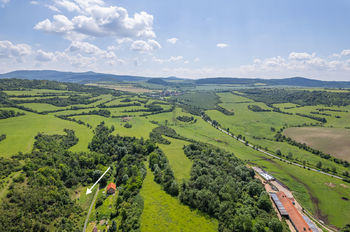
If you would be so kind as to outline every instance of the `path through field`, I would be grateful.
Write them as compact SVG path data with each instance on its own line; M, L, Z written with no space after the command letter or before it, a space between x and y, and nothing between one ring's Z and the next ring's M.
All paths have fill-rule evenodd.
M86 232L86 230L89 220L90 214L96 200L99 190L99 186L97 186L96 189L96 191L93 199L92 200L88 213L85 220L84 225L83 232Z

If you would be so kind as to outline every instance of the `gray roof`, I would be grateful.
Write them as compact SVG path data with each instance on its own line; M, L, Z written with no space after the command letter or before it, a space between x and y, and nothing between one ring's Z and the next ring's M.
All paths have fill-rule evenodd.
M277 207L279 211L282 216L288 216L288 214L282 203L280 201L275 193L270 193L270 195L273 201Z

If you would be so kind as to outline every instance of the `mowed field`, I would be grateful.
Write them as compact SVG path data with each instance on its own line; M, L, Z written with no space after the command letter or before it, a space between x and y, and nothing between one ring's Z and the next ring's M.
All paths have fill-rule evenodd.
M92 130L83 125L57 118L51 115L41 115L25 111L26 115L0 120L0 134L6 134L6 139L0 142L0 156L10 156L20 152L28 152L32 149L35 137L38 133L57 134L64 134L64 129L70 129L74 130L76 135L79 139L79 142L70 149L73 151L87 151L89 142L91 141L93 134ZM11 109L19 112L25 112L15 109ZM1 108L4 109L10 109L12 108Z
M312 127L298 127L296 128L287 128L284 132L285 135L300 143L304 143L311 147L332 155L338 158L350 161L350 129L334 128Z
M218 225L217 220L209 217L197 211L193 211L187 206L181 204L177 198L171 196L161 189L161 186L154 181L154 176L146 163L147 169L147 174L140 193L144 201L144 207L141 219L141 232L148 232L163 231L186 232L199 231L206 232L217 231Z
M174 172L175 177L180 184L183 179L188 180L190 177L190 173L192 165L192 161L188 159L184 153L183 148L183 146L187 145L190 143L180 140L174 139L167 137L165 138L171 142L169 145L159 144L159 146L168 158L171 167Z

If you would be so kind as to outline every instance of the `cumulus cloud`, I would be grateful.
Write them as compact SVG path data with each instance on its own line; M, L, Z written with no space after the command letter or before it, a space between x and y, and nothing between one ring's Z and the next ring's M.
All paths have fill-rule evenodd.
M131 45L131 49L135 51L144 52L150 52L157 49L161 48L161 46L157 41L150 39L147 41L141 40L137 40L132 43Z
M31 46L30 46L26 44L14 44L11 42L6 40L4 41L0 41L0 58L14 58L18 60L18 61L22 61L22 58L31 54L32 53Z
M98 47L97 46L87 42L75 41L71 43L71 45L65 50L72 53L84 53L82 54L92 55L96 57L104 58L108 59L112 59L116 58L116 56L114 52L110 50L108 51L103 50Z
M129 15L127 10L124 8L116 6L107 6L103 1L97 0L55 0L53 7L75 13L76 15L69 19L68 17L62 14L53 16L53 19L46 19L37 23L34 27L34 29L50 33L57 33L66 35L65 38L72 39L71 34L82 34L84 39L85 36L92 37L99 37L114 36L118 38L139 38L143 37L148 38L155 38L156 36L153 30L153 16L143 11L136 13L132 16Z
M168 41L167 42L172 44L176 44L178 40L178 38L170 38L166 40Z
M55 54L51 52L46 52L40 49L38 51L37 49L36 56L36 60L42 62L46 62L51 61L55 59Z
M224 48L228 47L228 44L224 43L220 43L216 44L216 47L220 48Z

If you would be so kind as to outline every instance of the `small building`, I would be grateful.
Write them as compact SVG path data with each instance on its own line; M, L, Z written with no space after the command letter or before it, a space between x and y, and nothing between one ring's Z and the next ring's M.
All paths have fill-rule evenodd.
M107 194L114 194L116 190L116 183L115 185L112 181L107 187Z

